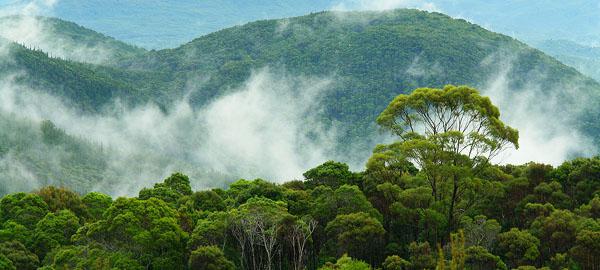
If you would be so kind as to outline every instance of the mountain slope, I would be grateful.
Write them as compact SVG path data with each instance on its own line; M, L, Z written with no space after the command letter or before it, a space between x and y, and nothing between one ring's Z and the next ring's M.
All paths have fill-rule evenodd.
M199 38L178 48L150 52L143 56L120 64L124 67L174 74L175 79L170 86L170 93L178 93L177 87L182 85L196 74L201 74L209 79L198 86L191 95L191 101L199 107L245 81L254 70L269 66L294 74L334 78L335 85L324 101L326 108L325 117L332 121L339 121L347 128L346 143L363 140L375 131L373 120L394 96L422 86L438 87L448 84L468 84L483 88L504 71L508 88L525 91L533 83L549 95L568 95L558 93L568 85L577 85L589 95L589 100L598 100L597 95L600 85L554 59L512 38L488 31L476 25L441 14L414 10L395 10L383 12L324 12L289 19L260 21L222 30ZM571 109L567 99L561 107L551 109L560 111Z
M205 181L194 184L205 187L217 179L232 179L236 176L254 176L285 181L326 159L339 159L346 162L360 159L360 166L375 144L382 142L374 122L376 117L396 95L421 87L440 87L446 84L469 84L502 101L501 109L529 129L540 127L522 119L537 119L544 126L559 127L571 133L580 133L597 141L600 135L598 108L600 85L551 57L512 38L488 31L476 25L441 14L412 10L395 10L384 12L325 12L287 19L259 21L219 31L196 39L178 48L148 52L116 62L111 66L86 64L49 57L46 53L12 44L0 71L1 75L17 74L16 87L6 97L20 92L23 85L55 96L77 109L67 108L65 115L52 114L52 109L36 110L37 117L24 133L41 139L36 124L47 115L57 116L50 119L72 137L67 145L80 145L78 136L100 139L103 144L83 144L90 154L73 168L87 167L81 171L60 164L61 184L100 189L92 183L80 184L81 179L104 184L114 181L126 182L133 190L174 170L181 170ZM39 143L23 143L22 149L6 143L2 151L5 156L18 158L19 163L38 168L28 170L37 174L52 166L30 157L47 146ZM162 106L141 106L106 115L103 108L112 104L115 98L133 106L153 102ZM332 125L337 134L334 138L319 138L321 126L327 133ZM323 91L318 95L307 93L313 98L293 99L307 91ZM89 156L100 156L97 166L86 163ZM5 117L11 121L18 110L13 107ZM110 192L126 192L121 187L105 188ZM251 74L264 74L266 69L272 75L255 78ZM265 163L278 172L261 170ZM44 106L44 102L30 104L29 108ZM330 83L314 87L310 84L323 81ZM543 135L551 138L555 135L544 129ZM103 146L118 150L104 153ZM81 109L92 116L80 116ZM306 156L294 156L298 151Z
M147 95L134 86L137 81L137 75L132 72L128 72L108 67L96 66L72 61L49 57L47 53L37 50L33 50L4 40L7 57L3 57L0 67L0 73L4 76L16 76L15 80L24 86L48 93L63 99L74 107L89 112L99 112L103 106L108 104L117 98L122 99L127 103L149 100Z

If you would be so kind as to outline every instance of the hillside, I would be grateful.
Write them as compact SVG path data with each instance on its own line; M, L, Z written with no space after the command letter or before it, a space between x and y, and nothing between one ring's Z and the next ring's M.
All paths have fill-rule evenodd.
M104 157L103 161L114 166L79 171L71 176L68 168L61 173L61 183L86 189L99 186L79 184L81 178L99 182L128 180L128 190L134 190L176 168L203 180L192 184L199 187L247 176L280 181L296 177L305 169L327 159L338 159L360 168L375 144L383 142L373 121L394 96L419 87L439 87L449 84L467 84L480 88L484 93L504 96L503 105L510 106L506 111L528 114L541 124L524 123L526 128L543 128L550 120L553 127L578 133L597 142L600 134L597 111L599 84L552 58L509 37L488 31L476 25L441 14L412 10L395 10L384 12L325 12L287 19L259 21L219 31L196 39L178 48L149 52L117 62L110 66L87 64L50 57L43 52L12 44L0 71L5 78L17 74L15 83L20 87L32 88L36 93L49 93L66 103L67 107L52 108L40 101L43 97L25 95L20 99L36 101L28 106L36 111L35 117L51 120L70 137L99 140L91 144L89 153L102 155L102 147L114 147L124 152ZM8 144L3 152L32 153L29 148L13 148ZM116 98L126 107L106 113ZM44 171L45 164L21 162L39 168L30 171ZM531 140L545 140L556 135L545 129L544 137ZM40 118L28 125L35 135ZM17 111L13 104L6 119L13 119ZM256 145L271 145L270 150L259 149ZM138 168L133 176L128 173L130 167ZM128 192L110 188L106 192ZM582 140L581 144L590 145L594 143ZM64 115L56 115L55 111L64 111ZM105 170L99 178L98 170Z
M376 132L372 125L377 113L385 107L386 102L399 93L405 92L420 86L440 87L446 84L467 84L485 88L504 71L507 79L507 88L516 91L527 91L527 87L535 86L549 95L570 95L563 90L575 85L584 90L583 95L591 95L588 100L597 101L597 95L600 85L545 54L509 37L488 31L478 26L462 20L453 19L443 14L403 9L383 12L325 12L287 19L260 21L222 30L196 39L178 48L150 52L143 56L121 64L125 67L174 74L175 78L168 93L176 93L187 80L197 74L210 78L191 93L191 100L195 105L200 106L247 80L252 71L269 66L292 74L332 78L335 82L332 91L327 94L324 103L326 108L325 117L330 120L342 122L347 128L346 142L361 140ZM551 111L569 110L569 101L565 99L564 107L547 109ZM596 136L597 126L586 125L592 135Z
M127 103L132 104L136 101L149 101L147 94L137 88L139 84L141 73L129 72L113 68L82 63L50 57L47 53L39 50L33 50L17 44L1 41L5 45L7 57L2 58L0 73L4 76L16 75L17 82L29 87L61 98L74 107L89 112L96 112L101 111L103 106L117 98L123 99Z

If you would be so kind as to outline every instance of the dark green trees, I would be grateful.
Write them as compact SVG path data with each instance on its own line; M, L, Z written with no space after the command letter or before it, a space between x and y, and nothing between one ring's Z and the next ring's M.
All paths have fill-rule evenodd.
M188 264L190 269L222 270L234 270L235 268L234 264L227 259L219 248L215 246L202 246L192 252L190 256Z

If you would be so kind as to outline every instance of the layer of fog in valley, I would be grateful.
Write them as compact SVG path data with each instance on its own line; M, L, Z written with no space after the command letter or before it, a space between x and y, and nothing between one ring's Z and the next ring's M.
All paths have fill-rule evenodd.
M224 185L223 181L233 181L238 177L255 178L259 177L274 181L300 179L304 171L329 159L335 159L336 128L318 121L321 110L319 98L327 90L328 80L275 75L267 69L258 71L241 87L229 95L218 98L205 107L193 110L185 99L172 105L167 112L152 104L131 108L125 107L116 102L101 115L83 114L64 105L59 99L19 85L9 78L4 78L0 92L0 113L29 121L34 129L44 120L48 119L68 134L85 140L101 148L107 159L105 176L112 179L104 179L92 188L119 195L127 194L161 179L174 171L181 171L191 175L195 188L204 188ZM21 181L44 184L57 184L44 179L38 179L14 159L9 151L3 159L5 166L11 168L10 176L3 175L3 182ZM57 148L45 154L47 160L61 160L60 155L65 154Z

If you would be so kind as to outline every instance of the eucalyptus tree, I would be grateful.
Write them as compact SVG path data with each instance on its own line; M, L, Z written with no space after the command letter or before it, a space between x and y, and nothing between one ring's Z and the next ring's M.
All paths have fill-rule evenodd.
M410 94L402 94L396 97L378 117L377 122L382 128L398 136L400 140L390 146L405 158L418 166L430 185L433 197L437 201L448 201L448 222L451 229L455 223L456 206L467 189L470 179L472 179L488 165L491 160L509 146L518 147L518 131L504 124L500 119L500 112L488 97L481 96L476 89L465 86L456 86L448 85L442 89L428 88L418 88Z

